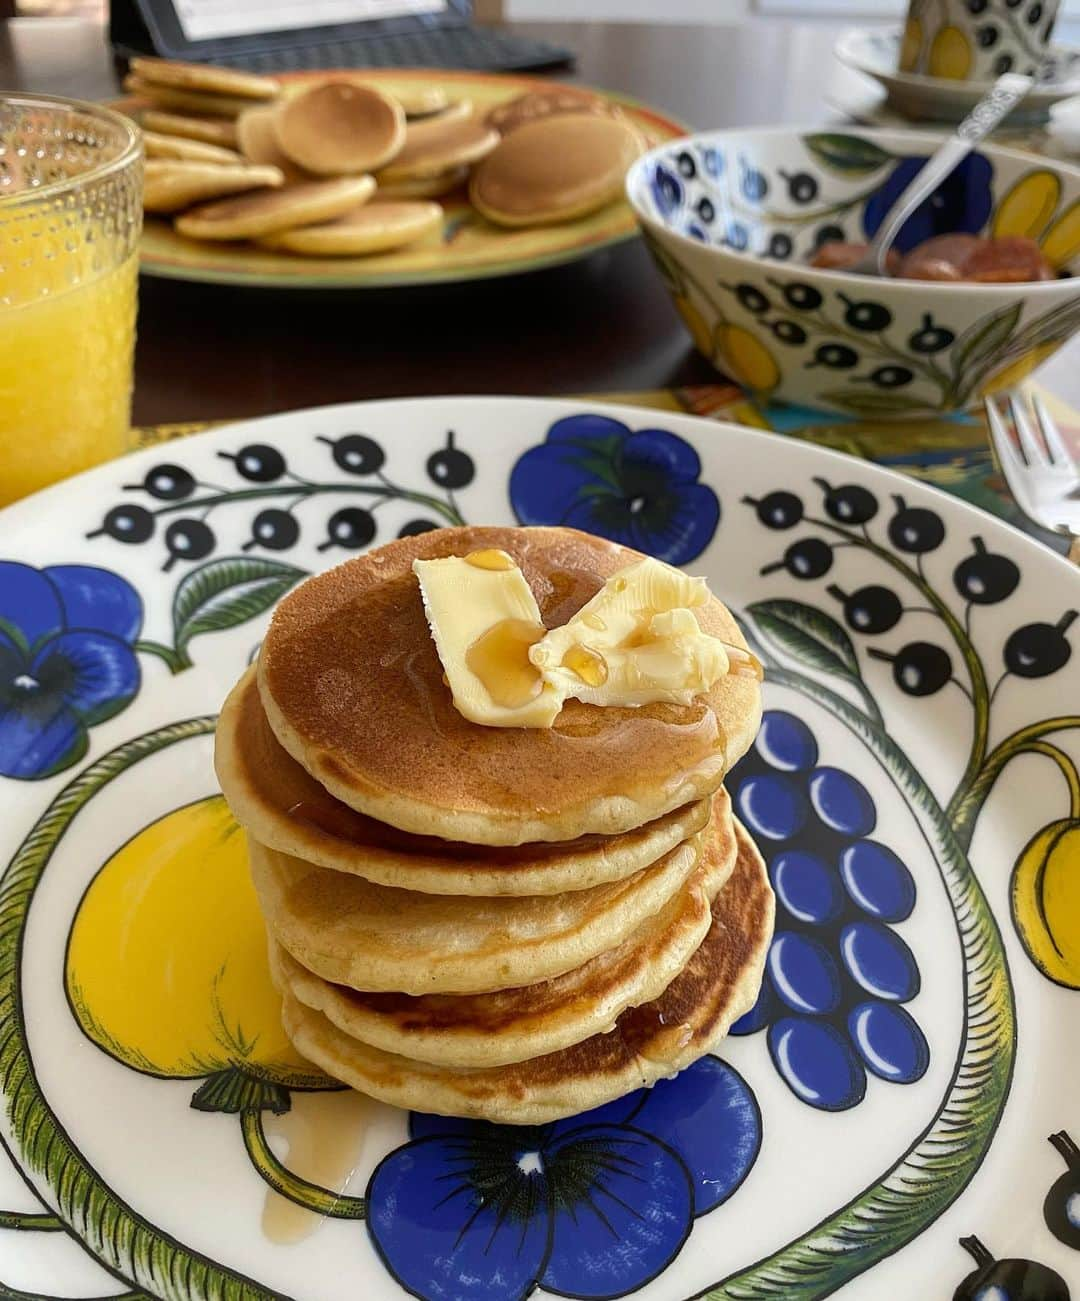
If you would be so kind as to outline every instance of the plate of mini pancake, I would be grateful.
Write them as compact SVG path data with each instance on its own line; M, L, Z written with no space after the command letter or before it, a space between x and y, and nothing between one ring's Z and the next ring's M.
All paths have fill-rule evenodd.
M683 126L659 112L618 95L523 76L419 69L303 72L271 78L140 58L123 84L129 96L115 105L140 121L146 141L145 220L141 259L143 273L174 278L282 287L373 287L508 275L569 261L636 235L637 225L622 195L622 180L633 158L654 145L686 133Z
M100 467L5 510L0 568L0 1190L4 1281L24 1296L516 1301L535 1296L689 1298L1078 1296L1076 1021L1080 991L1080 717L1076 716L1080 577L1062 558L970 505L892 472L797 440L672 413L570 400L443 398L344 405L233 424Z

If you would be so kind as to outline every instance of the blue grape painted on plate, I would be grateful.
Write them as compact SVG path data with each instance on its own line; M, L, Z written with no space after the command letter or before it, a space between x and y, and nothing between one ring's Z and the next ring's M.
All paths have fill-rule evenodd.
M858 1105L866 1094L868 1074L890 1083L912 1083L925 1075L931 1052L919 1025L905 1005L920 991L920 973L915 955L893 927L910 916L917 900L913 875L894 850L874 837L878 814L871 793L855 775L820 763L818 742L807 722L784 710L767 710L755 745L727 781L738 816L749 828L766 858L777 899L777 922L758 1003L734 1025L731 1033L744 1036L765 1029L769 1053L780 1076L799 1100L819 1110L840 1111Z

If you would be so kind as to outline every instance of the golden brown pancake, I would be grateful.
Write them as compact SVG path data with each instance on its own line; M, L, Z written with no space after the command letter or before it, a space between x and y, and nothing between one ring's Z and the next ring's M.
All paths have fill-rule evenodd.
M370 175L301 183L277 190L265 190L201 205L180 216L175 224L179 233L193 238L212 240L233 240L255 238L278 231L329 220L362 203L374 192L375 184Z
M655 914L681 889L697 865L701 850L701 836L680 844L655 864L628 878L582 891L526 898L430 895L374 885L362 878L317 867L266 848L248 837L252 874L261 909L271 934L302 966L329 981L361 990L410 993L477 993L535 983L563 973L622 943L646 918Z
M266 187L274 188L283 185L284 177L277 168L256 166L243 162L234 165L186 160L150 159L145 162L143 203L146 212L171 213L180 211L195 203L227 195L239 194Z
M567 113L580 113L618 116L620 111L615 104L594 92L570 86L554 86L548 89L527 92L489 110L484 121L505 136L529 122Z
M144 130L143 135L144 148L147 159L166 159L219 164L242 164L246 159L237 151L220 146L186 138ZM265 162L268 160L258 160L247 157L248 162Z
M375 170L389 161L401 148L405 139L405 115L399 103L378 89L346 81L333 81L321 84L281 103L276 110L275 127L280 148L299 166L316 174L330 176L362 173Z
M238 144L235 121L219 117L200 117L147 109L140 114L141 124L145 129L180 138L199 141L232 149Z
M590 706L570 699L551 729L494 728L468 722L454 707L426 621L412 561L493 548L506 549L521 566L548 627L562 625L618 570L640 558L638 553L573 529L466 528L437 530L399 540L306 581L280 602L262 646L257 669L260 697L272 730L283 747L337 799L406 831L481 844L506 845L626 832L712 793L753 740L761 717L760 684L749 678L728 675L690 705L652 704L637 709ZM741 647L746 646L736 623L721 601L715 599L696 613L703 630Z
M277 958L284 985L301 1002L327 1016L343 1033L383 1050L440 1065L468 1068L502 1065L550 1053L611 1029L624 1009L656 999L684 967L709 930L711 903L734 869L737 839L727 810L706 835L701 861L683 888L658 912L648 918L622 943L559 977L526 986L468 996L361 993L326 981L303 969L281 949Z
M281 86L275 80L234 69L144 57L133 57L130 63L130 70L137 78L154 85L260 101L272 100L279 92Z
M441 197L461 187L468 179L469 171L468 167L459 167L435 176L392 182L378 180L378 194L380 198L408 198Z
M243 156L253 163L278 167L282 172L288 185L316 179L312 174L297 166L284 152L278 143L274 121L275 111L271 106L250 108L236 120L236 133L238 146Z
M376 176L380 184L430 178L479 161L493 150L499 143L498 133L470 116L446 113L429 120L408 124L402 149Z
M674 1074L715 1048L735 1020L754 1005L773 928L774 901L762 859L744 830L736 824L739 853L732 876L713 901L711 930L680 973L656 1000L621 1013L614 1030L546 1055L503 1066L465 1070L424 1063L377 1049L343 1033L325 1015L303 1005L285 988L283 992L283 1024L296 1049L328 1074L378 1099L408 1109L515 1124L539 1124L574 1115Z
M472 171L469 195L475 207L492 222L511 227L558 223L584 216L621 196L627 170L643 150L643 139L626 118L569 112L546 117L523 125L502 139L500 145Z
M409 200L376 200L329 221L265 236L257 241L261 246L305 256L322 257L363 256L395 249L414 243L441 229L445 213L440 205L431 201Z
M156 107L186 114L204 114L233 119L252 105L249 98L238 96L208 93L151 83L140 77L129 75L124 78L122 85L125 92L148 101Z
M546 842L505 847L475 846L407 833L375 820L334 799L279 745L266 719L251 668L246 672L223 705L216 729L215 764L220 783L235 818L261 843L314 864L364 877L378 884L437 894L516 895L556 894L621 879L655 862L681 842L704 828L710 816L710 800L701 800L618 837L589 836L568 843ZM714 816L723 823L730 817L730 802L722 787L713 798Z

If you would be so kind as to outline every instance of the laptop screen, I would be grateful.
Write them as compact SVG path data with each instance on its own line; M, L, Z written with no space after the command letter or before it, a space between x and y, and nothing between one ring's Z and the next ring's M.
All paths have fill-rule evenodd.
M443 13L447 8L447 0L175 0L175 10L185 39L192 41L251 35L266 32L318 27L408 16Z

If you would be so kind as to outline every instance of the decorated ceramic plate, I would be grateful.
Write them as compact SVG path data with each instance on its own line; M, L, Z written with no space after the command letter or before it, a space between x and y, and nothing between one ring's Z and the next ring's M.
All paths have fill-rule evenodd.
M309 258L263 250L250 243L214 243L188 239L176 233L169 219L147 215L141 247L141 269L145 274L179 279L270 287L362 288L464 280L515 274L571 261L635 236L638 228L630 207L621 199L586 217L556 225L511 230L495 226L479 216L463 188L439 199L446 215L440 235L395 252L352 258ZM452 99L469 98L478 114L529 91L550 90L557 82L533 77L438 70L364 70L361 80L376 81L390 91L434 84L445 89ZM598 92L620 107L643 134L649 148L686 133L685 127L655 110L613 93ZM283 73L287 91L330 76L357 78L356 70L337 71ZM132 97L116 103L122 111L136 114L145 102Z
M235 425L105 466L13 507L3 516L0 615L0 1129L0 1272L6 1297L227 1299L509 1301L530 1296L663 1299L930 1298L1060 1301L1080 1297L1080 1101L1076 1028L1080 1011L1080 574L1035 542L948 496L837 453L732 426L584 402L462 398L338 406ZM728 780L736 808L766 854L779 905L762 998L711 1055L670 1082L559 1124L519 1130L402 1112L326 1086L284 1043L242 844L216 791L210 756L216 709L257 648L273 603L308 573L407 532L458 522L578 525L701 572L742 618L767 667L765 722L756 746Z

